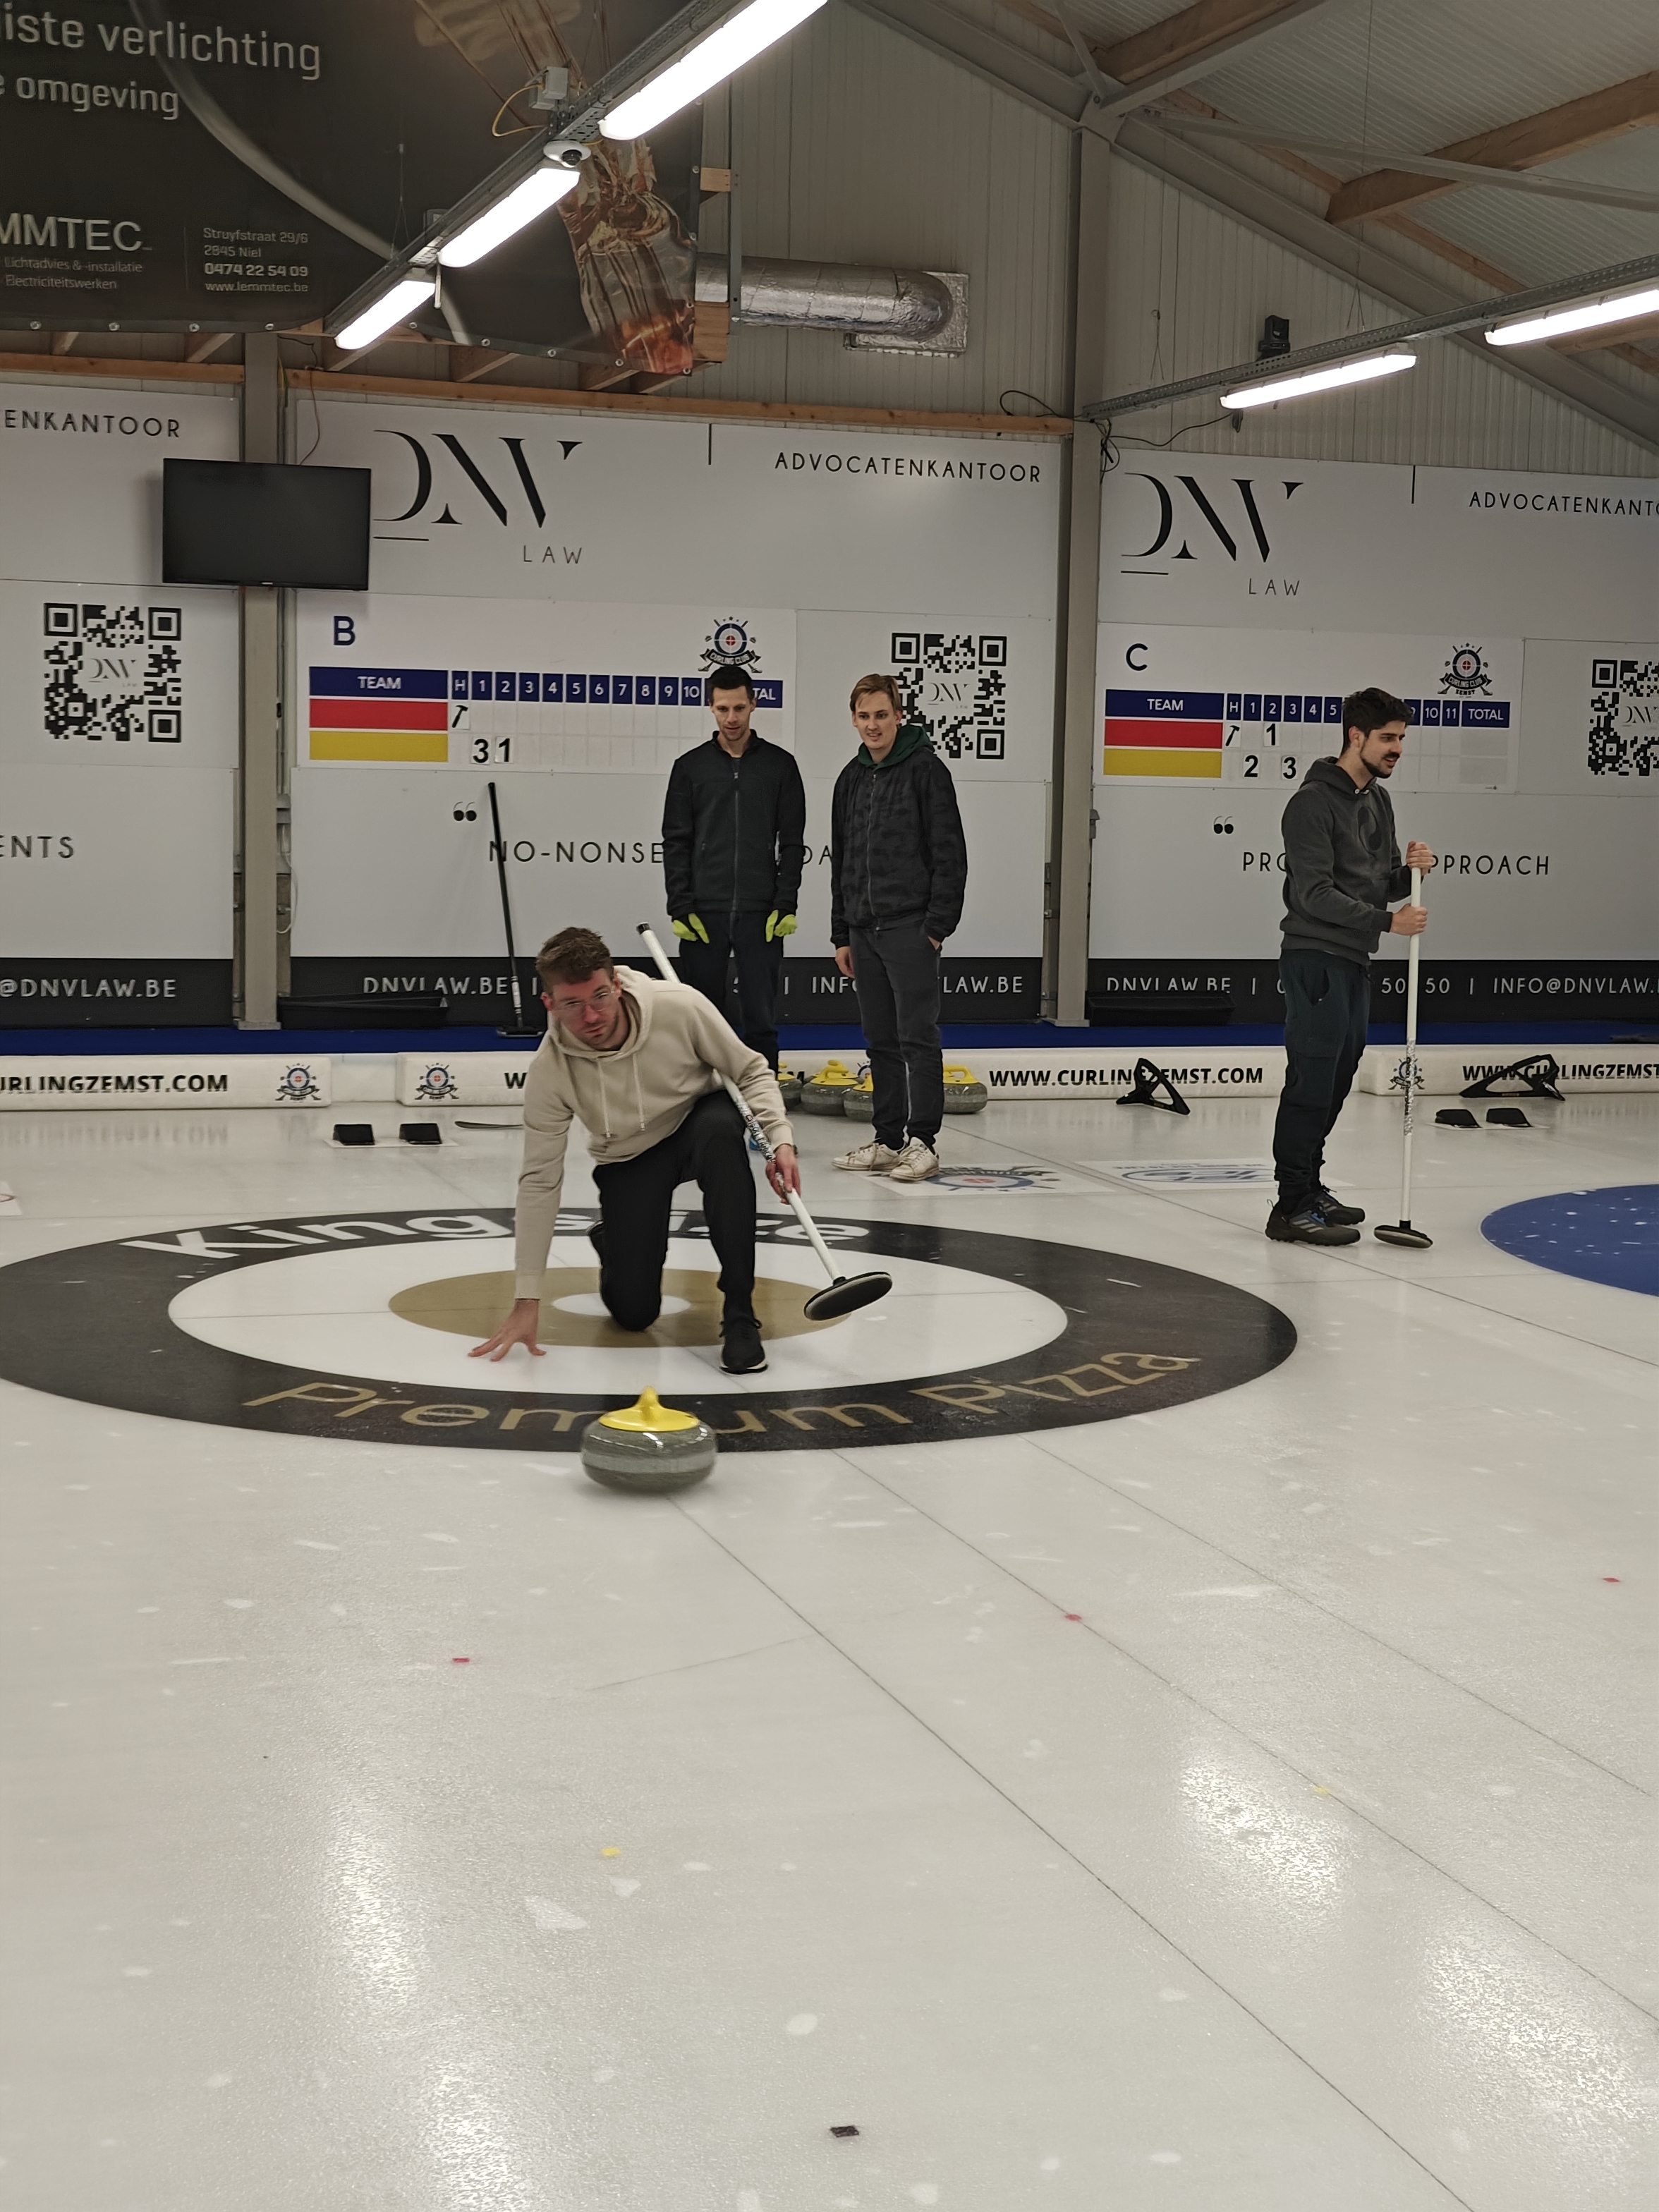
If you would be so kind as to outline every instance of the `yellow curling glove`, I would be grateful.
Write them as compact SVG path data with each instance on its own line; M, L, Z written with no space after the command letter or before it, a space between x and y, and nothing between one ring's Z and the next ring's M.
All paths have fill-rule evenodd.
M696 915L692 914L684 920L672 919L671 925L674 934L682 940L700 941L706 945L710 941L705 927Z
M775 910L769 915L766 928L766 941L769 942L789 936L796 932L798 926L797 917L793 914L781 915Z

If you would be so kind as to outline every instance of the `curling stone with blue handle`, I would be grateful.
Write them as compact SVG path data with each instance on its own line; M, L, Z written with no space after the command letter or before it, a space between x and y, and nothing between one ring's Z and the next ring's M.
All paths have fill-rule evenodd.
M599 1416L584 1431L580 1453L585 1472L599 1485L621 1492L659 1494L686 1489L703 1480L713 1469L719 1452L714 1431L691 1413L663 1406L653 1389L647 1389L635 1405Z

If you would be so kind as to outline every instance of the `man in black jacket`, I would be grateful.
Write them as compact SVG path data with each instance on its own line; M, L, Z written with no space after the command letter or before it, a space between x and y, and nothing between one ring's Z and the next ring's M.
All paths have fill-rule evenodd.
M1350 696L1343 702L1345 742L1340 757L1316 761L1285 810L1282 823L1285 866L1280 972L1285 1012L1286 1078L1275 1124L1274 1155L1279 1196L1266 1226L1270 1238L1317 1245L1357 1243L1364 1212L1335 1200L1323 1182L1323 1149L1346 1097L1367 1039L1370 959L1382 933L1414 937L1426 926L1426 909L1409 903L1391 913L1385 901L1409 894L1411 869L1432 870L1436 855L1414 841L1401 859L1386 783L1401 758L1409 711L1399 698L1373 686Z
M684 979L724 1011L728 957L736 953L744 1042L775 1071L779 1061L775 1005L786 937L793 933L804 860L805 791L793 755L761 738L750 727L757 696L746 672L731 665L714 671L707 681L707 699L717 725L711 741L676 759L669 781L662 829L667 908L681 948L678 957Z
M884 1173L900 1182L921 1182L938 1173L937 1138L945 1109L940 1034L940 946L960 921L967 876L966 848L952 779L921 724L902 726L898 687L891 675L873 674L860 678L850 700L860 749L839 775L832 798L831 932L837 967L854 981L873 1083L873 1139L835 1162L844 1170Z

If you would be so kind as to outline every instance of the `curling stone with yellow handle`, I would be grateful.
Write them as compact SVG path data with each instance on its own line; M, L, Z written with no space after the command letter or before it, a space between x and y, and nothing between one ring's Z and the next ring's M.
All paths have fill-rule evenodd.
M857 1083L843 1092L843 1112L846 1117L868 1122L873 1120L873 1090L872 1079L869 1067L861 1069Z
M856 1085L857 1077L839 1060L831 1058L817 1073L809 1078L803 1085L799 1102L802 1110L811 1115L840 1115L843 1112L847 1094Z
M584 1471L599 1485L621 1492L660 1495L691 1487L706 1478L714 1467L719 1448L714 1431L690 1413L664 1407L653 1389L647 1389L635 1405L599 1416L582 1434L581 1456Z
M984 1110L988 1102L987 1085L975 1077L970 1068L964 1065L945 1065L943 1070L944 1109L948 1114L974 1114Z

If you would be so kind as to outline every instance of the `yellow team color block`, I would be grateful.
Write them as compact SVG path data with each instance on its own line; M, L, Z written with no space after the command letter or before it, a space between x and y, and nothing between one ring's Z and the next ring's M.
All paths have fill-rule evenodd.
M1108 775L1220 778L1222 758L1219 750L1106 747L1103 750L1103 773Z
M431 763L447 764L447 733L445 730L404 732L366 729L332 731L314 729L310 732L310 758L313 761L340 761Z

